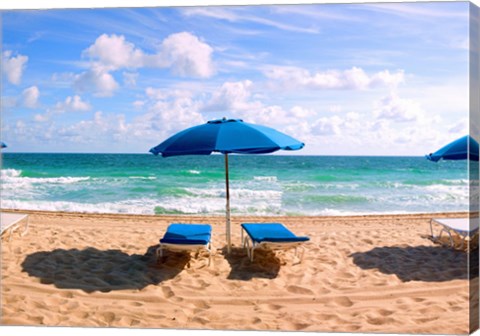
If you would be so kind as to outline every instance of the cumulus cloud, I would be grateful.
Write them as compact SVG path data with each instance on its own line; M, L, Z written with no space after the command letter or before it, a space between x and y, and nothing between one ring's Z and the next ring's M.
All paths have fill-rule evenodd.
M469 120L465 118L463 118L458 121L458 122L451 126L448 130L449 133L458 134L467 134L468 132L469 124Z
M392 92L388 96L384 97L375 103L374 114L378 119L385 119L394 121L399 122L413 122L417 121L425 116L425 112L418 103L412 100L400 98L397 94Z
M338 116L335 116L319 118L312 126L312 130L313 134L318 135L341 135L341 127L344 123L344 120Z
M139 75L138 73L128 72L123 72L123 81L125 86L131 87L135 87L137 82L138 75Z
M18 85L20 84L23 73L24 70L28 61L28 56L18 54L18 55L14 56L12 51L7 50L3 53L2 62L2 69L8 80L11 84Z
M34 121L42 123L50 120L55 115L61 114L67 112L88 111L91 109L91 105L88 103L83 101L80 96L77 95L73 96L69 96L62 102L57 102L53 108L49 108L45 113L41 114L36 114L34 117Z
M112 96L114 92L119 86L112 75L106 71L101 67L97 67L95 66L87 71L75 76L74 83L74 88L81 92L94 91L96 96L105 97Z
M78 143L90 143L98 140L110 143L107 139L114 140L124 140L128 131L128 127L126 124L124 115L105 114L100 111L96 111L92 119L88 120L83 120L75 124L58 128L57 133L58 137L67 141Z
M157 64L161 67L166 65L171 68L174 74L185 77L187 76L207 78L214 74L214 68L212 60L212 56L213 48L207 44L199 40L199 38L187 32L183 32L169 35L162 43L161 49L157 59L158 59Z
M34 117L34 121L43 123L44 122L49 121L52 115L51 113L46 113L44 114L35 114Z
M135 68L143 66L143 59L144 55L142 51L137 48L131 43L125 40L124 36L102 34L96 39L95 43L83 51L83 56L87 56L98 61L98 62L104 69L109 71L121 68Z
M396 86L404 81L404 74L403 69L393 73L387 70L369 75L362 69L357 67L341 71L337 70L329 70L322 72L311 73L309 70L299 67L285 66L271 66L264 69L265 76L271 80L271 86L285 89L300 88L308 89L345 90L363 90L380 86L391 87Z
M144 107L147 112L139 116L132 121L130 129L130 133L133 137L142 138L161 139L171 135L176 132L188 127L205 122L204 118L198 109L200 104L185 93L181 94L173 92L172 94L165 93L162 95L154 89L150 88L150 99Z
M82 101L81 97L77 95L73 96L68 96L63 102L59 102L55 105L55 109L60 112L77 111L87 111L91 109L91 107L89 103Z
M217 91L213 93L211 98L201 110L209 112L224 111L242 111L250 109L258 109L263 105L258 101L251 101L251 88L253 83L249 80L243 80L245 81L233 82L225 82Z
M28 108L36 108L38 105L38 101L40 94L40 92L37 86L31 86L23 91L22 94L22 105Z
M161 42L158 52L153 54L147 54L132 43L126 40L123 35L111 35L103 34L96 39L94 43L83 51L82 56L89 59L91 63L88 71L75 76L74 87L80 91L94 91L97 96L112 96L114 92L119 86L111 73L123 69L131 70L148 67L170 69L173 74L182 77L191 77L206 78L211 76L216 72L212 59L213 48L193 34L186 32L180 32L168 36ZM135 86L138 74L130 71L123 71L124 84L128 86Z

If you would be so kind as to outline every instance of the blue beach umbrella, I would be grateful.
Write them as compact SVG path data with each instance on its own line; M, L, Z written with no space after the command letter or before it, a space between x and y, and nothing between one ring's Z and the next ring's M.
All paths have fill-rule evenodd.
M0 148L6 148L7 146L4 142L0 142Z
M304 143L300 142L293 138L274 129L259 125L247 123L239 119L224 119L213 120L201 125L195 126L179 132L164 141L157 146L150 149L150 152L156 155L160 154L164 157L186 155L209 155L214 152L224 154L225 160L226 194L226 229L227 249L229 253L231 249L230 226L230 206L229 185L228 162L228 154L232 153L243 154L261 154L270 153L280 150L298 150L304 147Z
M441 159L448 160L464 160L468 158L474 161L479 161L479 145L477 141L471 137L472 136L467 135L452 142L446 145L435 152L430 154L426 155L426 158L432 161L436 162Z

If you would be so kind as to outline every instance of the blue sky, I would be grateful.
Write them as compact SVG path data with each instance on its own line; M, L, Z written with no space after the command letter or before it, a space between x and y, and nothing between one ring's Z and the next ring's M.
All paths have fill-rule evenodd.
M306 143L305 149L295 154L336 155L423 155L454 139L468 133L468 58L469 4L465 2L427 3L282 5L278 6L236 6L55 10L6 11L2 13L2 115L1 136L11 152L92 152L145 153L173 133L187 127L225 116L274 127Z

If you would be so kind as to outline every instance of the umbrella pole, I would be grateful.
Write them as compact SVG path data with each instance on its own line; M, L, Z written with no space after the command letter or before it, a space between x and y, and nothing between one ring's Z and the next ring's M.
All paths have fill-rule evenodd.
M227 253L231 253L231 242L230 221L230 203L229 184L229 180L228 159L228 153L225 153L224 158L225 156L225 167L226 189L226 231L227 249Z

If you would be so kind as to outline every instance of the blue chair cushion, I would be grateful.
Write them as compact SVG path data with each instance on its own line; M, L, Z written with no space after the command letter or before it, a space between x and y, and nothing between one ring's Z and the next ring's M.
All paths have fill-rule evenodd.
M160 243L176 244L183 245L206 245L210 242L211 236L211 226L208 224L189 224L175 223L168 226L167 231L162 239L160 239Z
M281 223L244 223L240 225L245 229L245 230L252 240L257 243L266 242L300 242L307 241L311 238L304 236L297 236L288 229Z

